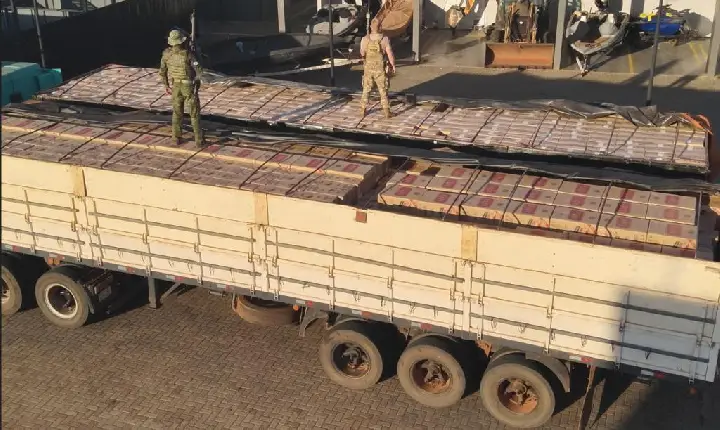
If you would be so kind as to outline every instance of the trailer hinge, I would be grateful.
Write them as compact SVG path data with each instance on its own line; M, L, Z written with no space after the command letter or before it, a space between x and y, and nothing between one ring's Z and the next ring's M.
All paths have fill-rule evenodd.
M619 332L624 332L626 324L624 321L620 323L618 327Z
M196 254L200 254L200 248L198 243L194 243L193 245L193 249Z
M359 293L357 291L353 291L352 295L355 302L359 302L360 298Z
M381 308L385 307L386 303L386 299L383 295L380 299L380 304Z
M142 240L143 244L148 244L148 237L147 233L143 233L142 236Z
M277 302L279 298L279 292L280 291L277 290L273 291L274 302L275 301Z
M519 333L521 333L521 334L525 332L527 325L528 324L522 323L518 328Z
M331 265L328 269L328 277L330 278L334 278L334 267L332 266Z
M410 314L413 314L415 310L416 306L415 302L410 304L410 308L409 310Z
M24 218L25 222L29 224L31 223L30 218L30 214L28 213L27 212L24 216Z
M72 232L77 232L78 230L78 224L75 222L71 222L70 224L70 228Z
M387 278L387 287L388 289L392 289L393 287L393 282L394 280L392 276Z
M581 336L581 346L584 347L587 345L587 337L585 336Z
M271 262L272 267L277 267L278 265L278 259L276 255L272 257Z

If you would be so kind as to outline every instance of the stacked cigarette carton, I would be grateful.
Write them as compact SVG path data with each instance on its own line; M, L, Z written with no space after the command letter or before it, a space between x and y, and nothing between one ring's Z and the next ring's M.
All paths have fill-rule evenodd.
M13 156L103 168L132 173L151 175L197 183L230 187L325 202L354 204L359 196L371 189L386 172L388 164L387 157L344 150L300 144L284 145L272 149L239 144L235 141L228 144L209 137L210 145L199 153L187 143L180 147L175 146L168 126L149 124L123 124L110 126L82 125L69 121L54 122L42 119L28 119L4 114L2 121L3 154Z
M481 224L510 225L523 231L546 236L561 237L602 244L669 254L712 259L712 241L717 215L704 205L699 209L697 197L569 181L560 179L453 167L438 167L419 164L395 174L388 179L386 188L378 194L378 201L382 206L397 207L419 213L434 213L449 217Z
M368 117L358 117L359 97L335 97L329 93L308 87L298 87L278 81L262 82L244 82L238 85L223 83L202 85L199 95L203 113L232 119L284 123L292 126L386 134L403 138L429 140L459 145L479 146L502 151L598 158L684 167L704 171L709 168L706 130L683 124L658 127L640 127L617 115L595 118L562 115L553 111L457 107L435 102L418 104L393 103L394 118L385 119L376 105L370 106ZM170 97L166 95L156 70L111 65L83 77L72 80L40 97L49 100L71 100L162 111L171 110Z

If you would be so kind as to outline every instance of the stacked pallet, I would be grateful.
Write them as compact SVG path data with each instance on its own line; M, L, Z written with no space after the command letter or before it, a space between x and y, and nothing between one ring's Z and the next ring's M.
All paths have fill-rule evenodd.
M709 168L706 130L682 124L659 127L639 127L618 115L595 118L573 117L542 109L526 110L457 107L439 103L410 104L393 102L394 118L385 119L376 105L371 106L367 117L359 118L359 97L335 97L328 92L285 84L281 80L269 83L243 82L238 85L219 84L203 85L199 93L203 113L237 120L274 122L283 122L290 126L384 134L402 138L484 147L502 151L554 155L566 155L666 165L706 172ZM165 94L156 70L111 65L83 77L72 80L40 97L47 100L68 100L164 111L171 110L170 97Z
M239 142L208 138L210 145L199 152L187 144L175 147L170 127L156 124L123 124L110 126L86 125L71 121L55 121L4 115L2 119L3 154L12 156L102 168L131 173L150 175L208 185L223 186L325 202L354 204L359 196L374 187L387 170L388 158L340 149L317 147L305 144L275 145L271 148L248 145Z
M718 214L698 202L696 197L628 189L612 186L588 184L551 178L415 162L410 167L392 175L387 181L389 162L387 157L302 143L275 144L271 147L251 144L232 138L207 137L208 146L198 151L190 142L176 147L168 125L127 123L113 125L41 118L31 118L6 113L2 118L2 155L99 168L215 186L228 187L317 201L355 205L361 196L380 190L377 199L382 208L393 210L411 209L421 215L435 214L480 224L499 223L529 234L570 239L676 255L711 259Z
M386 188L378 194L378 201L382 206L420 213L441 214L446 217L484 224L504 224L529 233L555 237L562 237L602 244L669 254L712 259L714 230L717 215L703 205L698 213L698 197L629 189L608 185L596 185L552 178L469 169L460 167L434 167L417 163L409 169L396 173L388 179Z

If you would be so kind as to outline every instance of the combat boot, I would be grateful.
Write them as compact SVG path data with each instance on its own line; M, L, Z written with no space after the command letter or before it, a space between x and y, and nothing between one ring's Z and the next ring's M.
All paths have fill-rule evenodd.
M195 136L195 142L196 148L200 149L203 148L203 147L205 143L204 136L204 132L203 134L202 132L196 135Z
M392 112L388 109L383 111L386 119L391 119L393 116Z
M360 113L360 117L361 119L365 117L366 115L366 108L363 106L361 106Z
M182 142L181 138L175 138L173 139L175 146L179 146L183 143Z

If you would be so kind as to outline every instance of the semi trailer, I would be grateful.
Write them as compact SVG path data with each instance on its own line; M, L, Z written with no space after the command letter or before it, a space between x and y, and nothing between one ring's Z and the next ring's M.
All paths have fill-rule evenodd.
M83 107L75 102L37 101L2 110L2 245L3 315L12 314L33 299L50 323L75 329L100 316L125 294L122 279L128 275L148 277L151 306L157 304L157 280L196 286L230 296L236 312L250 322L272 324L296 322L302 335L312 322L323 322L327 329L319 347L319 359L329 379L349 389L367 389L394 372L408 396L428 407L449 407L469 392L468 380L485 366L479 389L484 406L499 422L519 428L538 427L550 419L560 399L570 391L572 365L689 382L713 382L720 348L717 186L696 178L670 179L627 171L620 180L543 171L531 163L494 166L410 156L346 148L349 142L316 135L291 134L292 138L263 139L243 128L207 121L207 146L199 150L188 144L175 146L165 115ZM691 124L674 124L675 138L689 129L704 137L709 131ZM683 144L707 155L710 140L685 140ZM467 352L469 343L483 353L481 358Z

